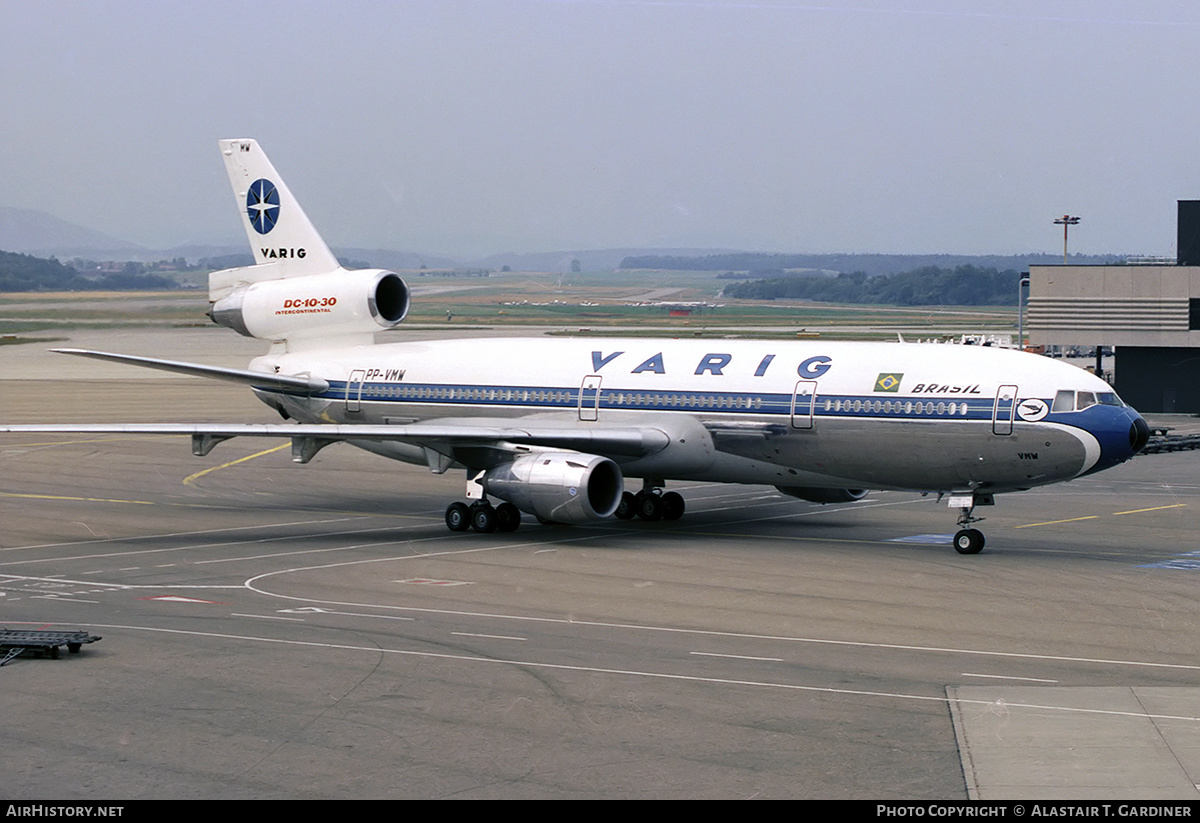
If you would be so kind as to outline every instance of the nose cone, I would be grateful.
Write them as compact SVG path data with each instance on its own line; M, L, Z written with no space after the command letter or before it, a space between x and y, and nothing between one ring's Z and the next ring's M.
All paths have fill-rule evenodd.
M1150 435L1149 425L1133 408L1096 405L1084 411L1087 422L1085 427L1100 445L1099 459L1085 474L1091 473L1115 466L1128 460L1145 447Z
M1103 407L1099 410L1103 417L1092 431L1101 444L1101 459L1097 465L1098 469L1114 466L1130 459L1145 447L1150 435L1149 426L1135 410L1129 407L1118 408L1110 407Z

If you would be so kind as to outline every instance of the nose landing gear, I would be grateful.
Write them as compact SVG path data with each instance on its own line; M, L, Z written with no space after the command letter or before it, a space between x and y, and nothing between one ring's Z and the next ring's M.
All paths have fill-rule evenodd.
M980 530L972 528L965 528L960 530L955 534L953 542L956 551L961 554L976 554L980 552L984 546L985 542L985 538Z
M994 504L994 497L990 494L983 494L972 493L959 495L953 494L949 497L949 506L961 508L957 523L960 528L953 537L953 544L956 551L961 554L977 554L985 547L985 537L980 530L968 527L973 523L981 521L986 518L972 516L974 509L977 505L989 506Z

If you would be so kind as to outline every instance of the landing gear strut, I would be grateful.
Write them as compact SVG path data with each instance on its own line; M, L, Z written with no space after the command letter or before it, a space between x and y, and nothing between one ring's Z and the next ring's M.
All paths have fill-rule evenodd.
M982 532L977 529L968 527L973 523L981 521L986 518L972 516L974 509L977 505L994 505L993 494L969 494L967 495L952 495L949 500L950 507L960 507L960 514L956 523L960 528L954 536L953 541L954 548L958 553L966 555L979 553L985 546L985 538Z

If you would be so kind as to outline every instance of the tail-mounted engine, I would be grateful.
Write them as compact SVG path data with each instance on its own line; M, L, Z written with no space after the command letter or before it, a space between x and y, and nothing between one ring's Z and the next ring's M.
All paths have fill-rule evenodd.
M623 478L619 467L610 459L598 456L576 453L545 452L526 455L487 471L481 480L485 491L545 520L567 523L576 523L607 518L616 511L623 492Z
M338 270L328 273L240 283L227 290L212 305L209 315L216 323L233 329L246 336L269 340L294 340L304 338L342 338L355 335L366 335L398 325L407 315L410 300L408 287L398 274L384 270ZM221 275L233 275L237 272L248 272L258 267L215 273Z

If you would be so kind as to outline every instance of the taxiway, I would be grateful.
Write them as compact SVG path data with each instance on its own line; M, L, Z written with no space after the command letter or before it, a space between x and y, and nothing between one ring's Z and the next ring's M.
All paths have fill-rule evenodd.
M184 437L6 435L0 441L0 614L8 627L81 626L104 639L60 660L19 658L0 669L8 710L0 781L10 798L522 797L1196 798L1200 775L1200 627L1194 535L1200 522L1200 454L1142 456L1115 470L1040 491L1001 497L986 514L987 548L980 556L960 557L949 545L955 514L930 496L876 492L859 504L819 506L756 487L680 484L689 512L679 524L614 521L575 529L526 523L513 535L450 534L442 521L445 503L461 494L461 477L438 476L337 445L300 467L275 442L233 440L196 459ZM269 421L272 413L241 388L61 357L5 353L9 367L0 378L0 416L7 422ZM240 367L246 360L236 341L215 354ZM197 360L197 354L123 346L121 350ZM1149 751L1165 766L1135 769Z

